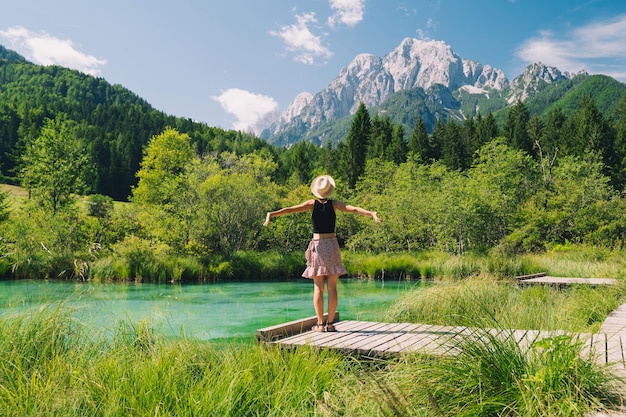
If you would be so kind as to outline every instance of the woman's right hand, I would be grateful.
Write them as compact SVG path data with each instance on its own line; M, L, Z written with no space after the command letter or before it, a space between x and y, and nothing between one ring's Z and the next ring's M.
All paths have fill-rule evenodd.
M271 217L271 213L269 212L267 212L266 219L263 225L263 226L267 226L270 222Z

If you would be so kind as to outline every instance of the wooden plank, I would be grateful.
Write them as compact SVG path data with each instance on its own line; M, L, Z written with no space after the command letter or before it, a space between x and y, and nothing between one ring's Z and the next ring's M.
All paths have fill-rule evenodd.
M302 333L305 329L309 329L318 322L316 316L272 326L257 330L256 335L257 341L262 341L267 342L278 339L298 333ZM333 322L339 321L339 313L336 311ZM327 321L329 315L325 314L323 318Z
M382 326L371 334L365 339L359 343L355 343L353 346L354 349L361 352L368 352L377 351L379 346L384 343L386 343L401 335L406 326L396 326L385 323L381 323Z
M356 351L354 345L369 337L373 334L381 327L381 323L373 322L357 322L354 324L348 324L345 326L336 326L336 332L329 333L331 336L325 344L326 347L347 351Z
M617 283L617 280L608 278L578 278L560 277L543 276L535 278L517 280L519 284L527 285L530 284L541 284L561 286L574 285L589 285L593 286L606 285L613 285Z
M546 272L539 272L541 273L536 273L532 274L517 276L514 278L517 280L522 280L540 277L546 276Z
M399 326L386 323L378 323L375 325L355 332L350 339L342 339L339 344L334 345L338 348L350 350L356 353L364 355L368 355L379 352L377 346L394 339L402 334L407 325L403 325Z

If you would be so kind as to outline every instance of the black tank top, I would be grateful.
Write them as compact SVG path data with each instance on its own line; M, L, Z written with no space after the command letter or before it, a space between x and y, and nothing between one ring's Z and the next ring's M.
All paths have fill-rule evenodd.
M312 214L313 233L334 233L335 231L336 217L332 200L328 200L325 204L316 199L314 203Z

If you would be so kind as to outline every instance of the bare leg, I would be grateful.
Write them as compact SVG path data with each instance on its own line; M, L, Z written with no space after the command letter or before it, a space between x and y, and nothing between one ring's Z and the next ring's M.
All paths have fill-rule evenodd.
M328 322L331 323L334 321L334 317L337 309L338 303L338 299L337 286L339 275L329 275L327 278L328 300Z
M314 285L314 289L313 300L315 311L317 318L317 324L323 324L324 322L324 276L317 276L313 277Z

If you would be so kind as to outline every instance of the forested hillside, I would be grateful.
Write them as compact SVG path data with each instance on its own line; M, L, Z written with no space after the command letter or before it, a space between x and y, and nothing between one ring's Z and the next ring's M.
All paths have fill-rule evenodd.
M0 46L0 174L15 180L16 172L23 149L38 136L46 118L55 119L60 113L77 124L75 134L89 156L95 168L95 173L85 184L84 193L101 193L122 201L130 195L131 186L136 184L136 175L142 156L143 149L151 137L160 133L168 126L189 134L198 153L229 150L240 153L246 153L257 149L269 147L264 141L242 133L212 127L186 119L169 116L155 109L143 99L120 85L112 85L105 80L58 66L42 66L29 63L21 56Z

